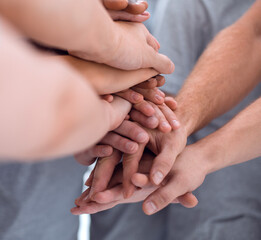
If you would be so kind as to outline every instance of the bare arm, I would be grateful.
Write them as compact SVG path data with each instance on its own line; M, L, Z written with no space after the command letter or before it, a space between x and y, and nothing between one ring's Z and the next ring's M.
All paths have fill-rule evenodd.
M49 0L45 1L38 1L26 0L22 2L15 0L4 0L0 2L0 10L3 15L23 32L28 36L40 42L54 47L73 50L85 49L89 46L88 52L91 54L96 54L100 55L102 51L110 51L109 43L116 44L116 36L113 22L98 0L90 1L73 1L69 0L59 1L53 1Z
M1 109L0 124L1 131L0 146L0 154L1 158L28 159L52 157L56 157L82 150L98 141L109 131L117 127L124 119L126 115L130 110L131 104L117 97L111 104L107 102L100 100L93 90L85 80L72 69L62 61L58 61L39 54L20 41L18 36L11 32L5 25L1 23L1 52L0 61L1 68L0 77L1 81L0 100Z
M247 108L240 113L232 120L222 128L195 144L201 151L203 155L206 160L208 167L208 172L212 172L223 168L232 165L244 162L255 158L261 156L260 141L261 143L261 97L257 101L252 104Z
M245 15L233 25L222 31L214 40L203 54L178 95L176 99L179 104L179 108L177 114L185 125L189 134L204 126L210 121L229 110L234 106L254 88L261 78L261 69L260 65L261 59L261 21L260 17L261 11L261 1L257 1Z
M106 64L115 67L127 70L152 67L161 73L171 73L174 69L174 64L165 56L158 53L159 44L156 40L141 23L117 22L113 22L100 1L96 0L89 1L73 0L55 1L49 0L45 1L37 0L26 0L22 2L18 0L4 0L0 2L0 13L4 16L26 35L44 44L68 50L72 54L84 59Z

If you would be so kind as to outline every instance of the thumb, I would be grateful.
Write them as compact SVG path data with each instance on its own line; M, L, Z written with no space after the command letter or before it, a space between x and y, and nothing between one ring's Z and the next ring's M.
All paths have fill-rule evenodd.
M109 112L109 116L110 128L109 130L111 131L119 127L120 125L124 120L126 116L127 116L131 109L131 103L119 97L115 96L113 101L110 103L104 102L108 104L109 104L108 110Z

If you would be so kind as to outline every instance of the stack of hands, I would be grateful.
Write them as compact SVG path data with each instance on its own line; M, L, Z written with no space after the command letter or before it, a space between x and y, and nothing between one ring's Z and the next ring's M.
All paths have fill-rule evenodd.
M164 77L154 70L149 70L153 77L124 91L117 92L113 89L104 89L100 93L105 101L111 103L120 97L122 101L127 101L132 104L131 110L125 117L123 122L114 121L111 131L95 146L76 155L76 160L85 165L90 165L96 162L95 167L85 185L89 187L75 202L76 207L71 210L75 215L87 213L91 214L111 208L118 204L144 201L143 207L145 214L153 214L171 203L180 203L186 207L193 207L197 205L197 199L191 192L202 183L206 172L190 172L194 162L186 163L186 152L180 154L186 146L187 136L186 130L180 123L175 114L177 103L172 97L168 97L158 88L164 85L165 81ZM133 4L132 1L112 1L106 0L104 4L114 20L141 21L148 20L149 14L145 11L148 6L146 2L140 1ZM157 52L160 46L156 40L152 38L150 44ZM200 174L199 182L191 182L190 174Z

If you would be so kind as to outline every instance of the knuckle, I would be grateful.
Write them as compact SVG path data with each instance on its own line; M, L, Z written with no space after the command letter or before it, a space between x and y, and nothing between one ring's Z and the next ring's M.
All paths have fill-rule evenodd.
M172 199L170 193L166 192L162 192L158 193L155 197L155 200L154 200L156 204L159 208L169 204L170 203Z
M182 175L178 175L177 178L178 182L184 186L188 187L190 185L190 181L191 181L189 176L188 176L184 174L180 174Z
M164 161L160 161L158 164L157 168L161 170L160 171L166 174L169 172L172 167L173 164L171 160L162 160Z
M135 157L130 155L130 156L127 157L123 159L123 163L125 165L123 166L132 164L138 161L135 160Z

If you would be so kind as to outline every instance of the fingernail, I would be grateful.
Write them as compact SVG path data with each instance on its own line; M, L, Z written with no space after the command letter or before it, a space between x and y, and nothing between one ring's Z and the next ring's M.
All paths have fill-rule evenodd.
M151 127L157 127L158 125L158 119L155 117L149 117L147 120L147 122L150 126L151 124Z
M151 79L147 80L149 82L155 81L155 78L149 78Z
M166 122L162 122L161 125L163 128L170 128L170 125Z
M153 180L156 185L159 185L162 181L164 177L162 173L159 171L157 171L153 176Z
M150 13L146 11L141 14L143 16L149 16L150 14Z
M163 97L162 97L157 94L156 93L155 98L156 100L160 101L164 101Z
M147 134L145 133L139 133L137 136L137 141L141 143L145 142L147 139Z
M158 81L162 80L162 78L165 78L163 76L159 75L157 75L156 78Z
M110 149L107 147L103 147L101 151L103 153L101 154L108 156L106 155L110 154Z
M165 93L159 89L158 90L159 94L163 97L165 97Z
M157 208L155 204L151 201L150 201L146 203L145 206L146 212L149 214L154 214L152 213L156 212Z
M180 127L180 125L179 121L175 120L172 121L173 127L178 128Z
M132 143L133 142L129 142L127 143L126 144L126 148L130 151L134 151L135 150L136 144Z
M139 94L133 93L132 97L134 101L141 101L142 98Z
M173 72L175 70L175 66L173 62L171 62L171 71Z

